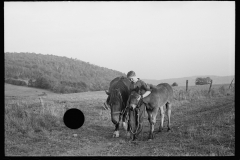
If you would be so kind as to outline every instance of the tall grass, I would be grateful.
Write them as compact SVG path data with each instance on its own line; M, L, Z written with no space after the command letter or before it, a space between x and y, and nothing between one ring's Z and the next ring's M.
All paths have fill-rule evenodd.
M224 85L223 85L217 88L212 88L209 93L209 90L207 88L203 88L200 86L201 87L196 86L192 87L193 88L187 90L187 91L182 88L174 88L174 99L179 101L183 100L187 100L191 101L193 100L207 98L220 97L224 96L233 95L235 94L235 90L233 86L231 89L226 88L228 87Z
M57 129L57 130L61 128L63 124L62 119L64 112L64 108L55 104L50 104L52 105L46 104L43 106L38 106L39 111L38 112L38 113L32 110L28 109L31 108L31 104L30 106L25 103L18 103L20 102L13 104L5 104L5 132L7 135L10 134L21 134L27 136L32 136L36 135L40 133L44 135L50 134L49 133L53 130Z

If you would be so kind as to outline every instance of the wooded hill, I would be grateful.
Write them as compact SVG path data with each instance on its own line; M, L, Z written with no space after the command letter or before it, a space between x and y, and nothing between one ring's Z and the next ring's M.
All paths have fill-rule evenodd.
M86 91L96 91L101 90L108 89L110 81L116 77L121 76L126 76L125 74L118 71L113 70L102 67L97 66L80 60L52 55L47 55L32 53L15 53L6 52L4 53L5 59L5 82L11 84L32 86L33 87L47 89L52 91L56 93L74 93Z

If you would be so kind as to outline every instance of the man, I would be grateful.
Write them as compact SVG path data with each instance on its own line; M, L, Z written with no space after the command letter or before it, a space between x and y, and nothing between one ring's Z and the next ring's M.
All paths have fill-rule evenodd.
M137 79L136 75L134 71L129 71L127 74L127 78L132 82L134 83L134 89L132 90L136 90L138 92L140 89L141 97L138 98L138 102L142 96L143 99L144 98L148 96L151 92L150 86L149 88L146 83L138 78ZM107 102L104 102L105 107L103 107L107 109L110 108L108 104L109 100L109 96L106 101ZM143 93L144 92L146 93Z
M141 97L138 98L138 102L142 96L143 99L144 98L148 96L151 92L150 86L149 88L146 83L138 78L137 79L136 75L134 71L129 71L127 74L127 78L134 83L134 89L132 90L136 90L138 92L140 90Z

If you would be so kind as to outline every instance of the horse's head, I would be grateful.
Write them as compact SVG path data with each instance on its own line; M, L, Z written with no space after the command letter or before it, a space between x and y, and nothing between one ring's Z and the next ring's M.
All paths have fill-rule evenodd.
M111 112L112 122L115 124L119 122L119 116L124 105L123 99L121 94L120 89L112 89L111 92L106 92L109 96L109 100L108 104L110 107Z

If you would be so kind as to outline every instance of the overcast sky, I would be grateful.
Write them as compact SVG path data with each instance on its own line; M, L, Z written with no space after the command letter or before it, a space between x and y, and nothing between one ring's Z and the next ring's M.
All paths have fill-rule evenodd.
M4 2L4 52L32 52L44 54L49 54L74 58L100 66L120 71L126 73L131 70L135 71L138 77L145 79L159 79L176 78L200 75L216 75L221 76L230 75L234 75L235 71L235 2L222 1L198 2L187 1L183 2L158 1L150 2Z

